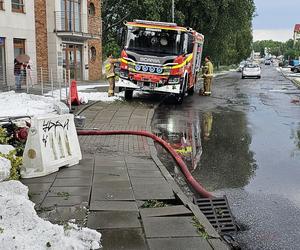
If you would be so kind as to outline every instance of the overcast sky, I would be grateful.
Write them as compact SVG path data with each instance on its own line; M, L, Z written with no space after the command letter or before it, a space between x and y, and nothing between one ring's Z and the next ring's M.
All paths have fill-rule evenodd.
M256 5L256 12L257 16L254 18L253 25L254 40L260 40L271 39L281 41L285 41L292 38L294 26L296 23L300 23L300 0L254 0Z

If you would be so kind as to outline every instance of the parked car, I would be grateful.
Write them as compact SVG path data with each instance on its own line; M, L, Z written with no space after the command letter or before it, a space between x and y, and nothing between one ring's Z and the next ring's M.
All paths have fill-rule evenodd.
M300 71L300 64L296 65L291 68L291 71L295 73L299 73Z
M289 65L291 66L295 66L300 64L300 61L298 60L289 60Z
M261 69L259 65L257 64L249 64L245 65L242 71L242 79L246 78L247 77L255 77L260 79L261 77Z
M242 61L239 65L238 69L237 70L238 72L242 72L243 69L246 64L246 61Z

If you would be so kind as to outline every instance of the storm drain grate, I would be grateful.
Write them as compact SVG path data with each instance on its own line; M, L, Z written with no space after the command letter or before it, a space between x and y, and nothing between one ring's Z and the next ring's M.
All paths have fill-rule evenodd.
M233 219L231 211L226 196L222 196L224 197L212 198L194 198L194 202L200 209L205 216L212 225L219 233L223 234L237 231L237 227Z

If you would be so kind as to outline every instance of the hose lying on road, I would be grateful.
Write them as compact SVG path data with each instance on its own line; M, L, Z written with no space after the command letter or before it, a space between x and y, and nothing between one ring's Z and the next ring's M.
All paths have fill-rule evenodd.
M209 198L213 197L213 195L205 189L202 185L197 182L191 174L186 165L182 159L178 154L167 142L155 135L147 131L130 131L124 130L112 131L92 130L77 130L77 134L80 135L84 136L91 135L131 135L142 136L150 138L157 142L161 145L170 153L177 163L188 182L196 192L202 196L202 197Z

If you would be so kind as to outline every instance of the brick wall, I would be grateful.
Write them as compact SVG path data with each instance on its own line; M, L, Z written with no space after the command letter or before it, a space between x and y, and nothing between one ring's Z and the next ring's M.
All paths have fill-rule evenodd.
M97 80L101 78L102 72L102 44L101 39L93 39L88 41L89 49L89 80ZM99 0L88 0L88 10L89 8L91 3L93 3L95 8L95 15L89 15L88 21L89 29L89 33L96 34L101 37L102 35L102 30L101 9L101 1ZM91 57L91 47L94 47L96 50L96 56L93 60Z
M37 64L37 68L43 67L44 68L48 69L48 54L47 33L47 23L46 4L46 0L35 0L35 15L36 35L36 48Z

